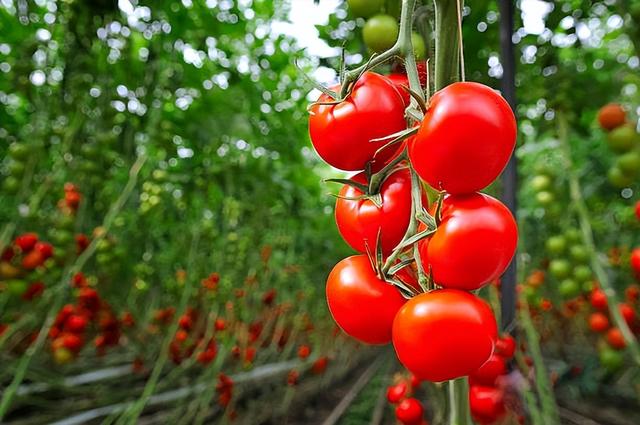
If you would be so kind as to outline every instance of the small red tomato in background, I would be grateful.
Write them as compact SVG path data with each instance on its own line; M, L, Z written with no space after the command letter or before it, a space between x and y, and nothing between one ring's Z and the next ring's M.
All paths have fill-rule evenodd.
M636 314L633 308L629 304L625 303L620 303L619 306L619 310L623 318L627 324L627 325L631 326L635 323Z
M607 332L606 337L607 341L612 348L619 350L624 349L626 345L624 338L620 329L616 328L612 328Z
M606 315L600 312L597 312L590 315L588 320L590 329L594 332L598 332L598 333L606 331L609 327L609 321Z
M593 308L600 310L605 310L608 304L606 296L604 292L600 289L594 289L590 296L590 302Z
M469 382L473 385L479 385L494 386L498 377L504 375L507 371L505 359L501 356L494 353L481 367L469 375Z
M25 233L16 237L14 243L19 247L22 252L27 252L32 250L37 242L38 242L38 238L37 234L33 233Z
M625 296L628 302L633 303L637 302L640 297L640 288L638 285L632 284L625 289Z
M508 208L495 198L479 193L474 194L450 196L445 197L442 206L441 223L433 236L420 242L420 254L425 270L431 270L435 282L443 287L467 290L474 290L499 277L506 269L514 255L518 238L517 224Z
M482 424L492 424L496 422L504 416L506 412L503 393L501 389L483 386L471 386L469 393L469 401L472 417L478 422Z
M404 382L400 382L396 384L388 387L386 395L388 401L393 404L397 404L404 398L407 393L407 384Z
M43 242L37 242L34 247L34 250L39 252L45 260L53 256L53 247L51 244Z
M640 201L637 201L635 207L635 214L638 220L640 220Z
M363 196L363 192L352 186L345 184L341 190L335 206L335 217L338 229L345 241L354 249L362 253L366 253L366 244L370 251L375 252L378 233L380 236L383 253L389 254L403 238L409 224L411 213L411 178L409 170L405 168L395 171L387 177L381 186L379 193L383 199L380 208L369 199L353 199ZM368 185L364 172L360 173L352 178L355 182ZM426 195L423 201L427 206Z
M636 277L640 279L640 248L635 248L632 252L631 254L630 261L631 266L636 276Z
M366 72L355 84L350 95L342 102L332 105L314 104L310 110L309 128L312 144L321 158L331 166L347 171L357 171L364 170L367 163L373 159L376 151L391 140L371 142L371 140L389 136L406 128L404 113L404 103L401 95L391 81L385 77L372 72ZM381 160L395 153L395 148L391 148L376 157ZM332 98L324 94L319 97L318 102L335 102ZM339 86L333 89L339 91Z
M422 422L424 411L422 404L417 399L413 398L408 398L401 401L397 406L395 410L396 417L402 424L407 425L418 425Z
M516 137L516 123L514 115L508 103L495 91L488 86L471 82L462 82L449 85L432 96L429 107L415 139L409 146L409 157L417 173L433 188L455 194L473 193L484 188L494 181L505 167L515 147Z
M27 270L32 270L38 267L44 263L45 259L41 253L37 250L33 249L25 255L22 261L22 267Z
M496 353L502 356L506 359L511 359L514 355L516 348L516 344L515 340L511 335L505 334L496 340L496 345L495 349Z
M393 323L393 343L400 362L419 379L437 382L445 381L467 375L476 370L486 362L493 352L497 334L496 320L488 304L479 298L465 291L444 289L421 294L412 298L400 309Z
M328 358L325 356L318 358L313 364L311 368L312 373L317 375L322 374L324 373L327 367L328 363Z
M391 341L393 319L405 301L398 290L392 285L378 278L370 263L369 258L365 255L355 255L347 258L339 262L333 269L328 278L326 286L326 294L330 312L338 325L349 335L361 341L371 344L384 344Z
M611 130L616 128L622 125L626 122L626 113L621 105L614 103L610 103L600 108L597 117L599 125L605 130Z
M301 345L298 350L298 357L302 359L305 359L310 355L311 351L310 347L307 345Z

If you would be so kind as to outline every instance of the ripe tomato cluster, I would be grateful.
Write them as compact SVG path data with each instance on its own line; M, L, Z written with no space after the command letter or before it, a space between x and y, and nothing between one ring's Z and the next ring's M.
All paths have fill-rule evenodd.
M631 186L638 177L640 170L640 137L634 125L627 121L626 113L622 106L615 103L604 105L598 112L598 121L602 129L607 132L607 142L612 151L618 154L615 164L609 169L608 176L609 182L615 187L620 189Z
M428 425L424 417L424 408L421 402L412 396L419 388L420 382L414 375L408 377L404 376L399 376L395 379L395 383L387 388L386 396L389 403L395 406L395 415L397 420L404 425Z
M326 292L329 308L337 324L349 335L365 343L382 344L392 342L401 363L420 380L439 382L469 375L483 365L492 355L497 337L496 321L488 304L470 292L498 278L507 268L515 252L517 241L517 227L511 212L497 199L478 192L493 182L505 167L515 147L516 125L514 116L507 102L490 87L470 82L456 83L446 87L432 96L421 123L416 126L404 118L405 102L394 83L382 75L367 71L348 89L345 99L335 99L325 93L311 107L309 125L312 144L322 159L335 168L359 172L349 180L340 179L344 184L336 203L335 215L338 228L345 241L361 254L341 260L328 275ZM387 142L408 128L414 128L415 136L409 137L399 147ZM429 206L424 183L440 194ZM333 87L337 94L342 87Z

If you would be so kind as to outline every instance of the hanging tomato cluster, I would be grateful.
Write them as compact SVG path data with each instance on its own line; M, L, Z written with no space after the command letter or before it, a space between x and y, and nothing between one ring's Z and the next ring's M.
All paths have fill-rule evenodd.
M420 381L413 375L409 377L402 376L395 378L395 383L387 388L386 396L389 403L395 406L395 411L396 419L404 425L427 425L427 421L423 419L424 415L424 408L422 403L417 399L412 396L420 386Z
M514 256L517 242L517 225L510 211L497 199L478 192L493 182L505 167L515 147L516 122L508 103L490 87L471 82L454 83L435 93L428 104L421 124L405 119L406 100L391 79L366 71L347 90L342 100L337 95L343 87L332 88L336 95L326 92L311 107L309 124L312 144L322 159L337 169L359 172L349 179L332 180L344 184L336 201L335 218L342 237L358 254L340 261L329 274L326 291L329 308L337 324L349 335L365 343L382 344L392 342L401 363L419 379L438 382L466 376L478 369L491 357L497 337L496 321L488 304L471 293L501 276ZM430 204L425 183L440 194Z

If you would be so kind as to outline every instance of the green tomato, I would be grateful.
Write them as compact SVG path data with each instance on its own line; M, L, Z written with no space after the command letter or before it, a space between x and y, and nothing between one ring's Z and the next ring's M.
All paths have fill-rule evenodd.
M580 242L582 236L580 230L579 230L575 228L568 228L570 229L566 230L564 235L568 242L572 243L576 243Z
M545 247L549 253L554 255L558 255L564 252L567 244L564 236L559 235L557 236L553 236L548 239L545 244Z
M607 141L610 147L614 152L621 153L629 151L633 148L634 144L638 143L638 135L635 129L632 125L623 125L614 129L608 134Z
M531 187L537 192L550 189L552 184L552 179L550 176L543 174L538 174L532 178L531 183Z
M592 273L591 268L585 265L579 265L574 268L573 273L573 277L578 281L587 281L592 277Z
M539 298L537 294L536 288L532 286L526 286L523 291L523 295L525 298L528 304L535 305L537 304L537 299Z
M413 52L417 61L426 59L426 46L423 37L418 33L412 32L411 38L412 40Z
M565 279L561 281L561 282L558 288L560 295L565 298L571 298L575 297L580 294L581 287L577 281L572 279Z
M537 202L543 206L547 206L551 204L555 201L555 196L552 192L546 191L541 191L536 194L536 198Z
M616 162L616 167L620 169L625 176L633 177L637 175L638 171L640 171L640 153L636 151L630 151L619 156Z
M20 161L24 161L29 156L30 150L24 143L14 142L9 147L9 156L14 159Z
M347 0L349 10L353 16L367 18L375 14L381 10L384 4L385 0Z
M608 179L611 185L619 189L625 188L631 186L633 182L632 178L624 174L622 170L616 166L613 167L608 170Z
M9 162L8 167L9 173L13 176L19 177L23 176L25 169L25 163L21 161L18 161L14 160Z
M624 362L624 358L622 352L617 351L607 347L600 350L599 356L599 360L602 366L609 372L614 372L618 370L622 367Z
M583 282L582 287L582 291L586 293L590 293L594 288L594 284L592 280L588 280L588 281Z
M565 279L570 276L571 270L571 266L568 260L562 259L555 259L550 262L549 266L549 270L552 275L556 278L560 280Z
M583 245L574 245L570 247L570 257L575 261L579 263L586 263L589 259L589 252L587 248Z
M19 190L20 186L20 180L13 176L7 176L2 183L3 184L3 188L9 193L13 194L17 192Z
M21 296L27 289L27 282L23 280L18 279L14 279L6 282L7 288L9 294L15 296Z
M370 18L366 23L363 29L363 38L365 43L369 49L375 52L381 52L386 50L393 46L398 37L399 27L397 20L389 15L379 14Z

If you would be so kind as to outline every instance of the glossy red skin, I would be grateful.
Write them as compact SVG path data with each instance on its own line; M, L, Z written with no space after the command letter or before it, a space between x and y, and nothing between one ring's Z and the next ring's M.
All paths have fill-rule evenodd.
M403 99L404 105L407 106L409 105L411 100L411 96L407 90L403 87L409 87L409 82L407 74L397 73L393 73L388 75L387 74L387 78L393 82L400 93Z
M390 403L395 404L399 403L405 396L407 392L407 385L404 381L397 384L388 387L386 395L387 399Z
M631 266L635 274L639 279L640 277L640 248L634 248L631 254L630 261Z
M421 260L426 271L431 268L434 281L443 287L461 289L469 291L477 289L502 275L514 256L518 238L517 225L510 211L499 201L487 195L476 193L468 195L455 195L445 197L442 207L442 220L435 234L427 240L420 241Z
M469 382L473 385L479 385L494 386L498 377L504 375L507 371L505 359L501 356L494 353L484 364L469 376Z
M617 328L612 328L607 332L606 337L607 341L611 347L617 350L621 350L626 347L626 343L623 336L621 331Z
M598 289L594 289L590 296L590 302L592 306L596 309L601 310L605 310L608 305L607 299L605 294L602 290Z
M391 341L393 320L396 314L406 301L394 286L379 279L372 268L367 255L355 255L347 258L339 262L333 269L328 278L326 288L327 299L330 311L337 324L349 335L363 342L371 344L385 344Z
M514 338L510 335L506 334L501 337L497 340L495 350L496 348L496 353L500 355L506 359L511 359L514 355L516 348L516 343Z
M492 354L497 336L497 327L495 318L488 304L479 298L467 292L451 289L442 289L418 295L407 302L398 313L393 324L393 343L400 362L419 379L435 382L440 382L468 375L483 365Z
M417 425L421 423L423 418L424 410L422 404L417 399L413 398L408 398L401 401L397 406L395 410L396 417L402 424L407 425Z
M600 333L605 331L609 328L610 324L607 316L600 312L596 312L589 315L588 321L590 329L594 332Z
M321 158L330 165L336 168L348 171L357 171L364 170L367 163L373 159L375 152L389 141L370 142L371 140L391 135L407 128L404 116L404 104L401 95L392 82L385 77L368 71L356 83L350 96L338 105L314 105L310 110L309 129L312 143ZM396 152L393 148L379 154L376 158L382 160ZM333 101L329 96L322 94L318 102L329 102Z
M409 158L419 176L433 187L453 194L470 193L483 189L494 181L505 167L515 147L516 135L516 123L514 115L506 101L496 92L490 88L481 84L470 82L453 83L436 93L432 98L427 112L414 141L409 147Z
M471 413L474 420L481 424L491 424L496 422L504 416L506 412L502 390L493 387L481 386L470 386L469 399Z
M381 186L380 191L382 198L382 205L380 209L372 201L364 199L358 200L336 199L335 216L338 229L343 238L353 249L362 253L366 253L365 243L369 245L370 252L375 252L377 235L380 230L383 254L389 254L403 238L409 224L411 213L411 177L408 169L400 169L388 176ZM362 196L363 192L356 188L345 184L340 192L340 196L351 198ZM351 179L359 183L368 184L364 173L359 173ZM424 200L426 206L427 199L425 195Z

